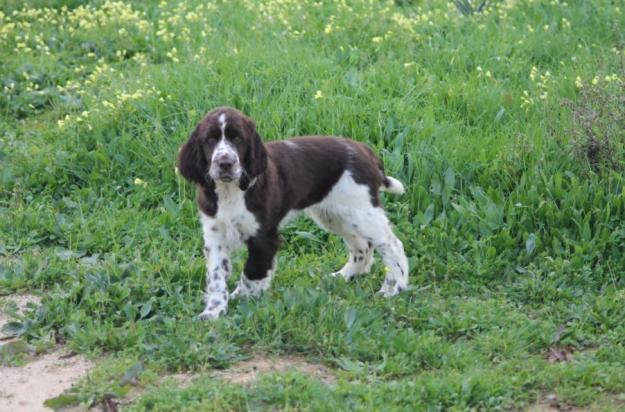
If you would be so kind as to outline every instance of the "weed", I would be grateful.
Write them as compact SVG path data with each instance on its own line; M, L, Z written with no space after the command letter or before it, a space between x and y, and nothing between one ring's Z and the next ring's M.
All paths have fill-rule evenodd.
M459 12L466 16L471 15L475 13L481 13L488 4L488 0L484 0L472 2L471 0L454 0L453 2Z
M589 163L593 170L598 171L606 167L620 172L625 164L624 152L625 148L625 83L619 81L612 84L595 84L591 83L581 88L580 94L576 103L570 102L565 103L572 109L573 123L571 130L573 148L577 157ZM608 74L607 78L612 79Z

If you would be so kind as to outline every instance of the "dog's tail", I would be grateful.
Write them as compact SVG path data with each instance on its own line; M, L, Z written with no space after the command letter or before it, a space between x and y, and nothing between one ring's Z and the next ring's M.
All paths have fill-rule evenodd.
M403 184L398 180L392 177L388 176L384 176L380 190L399 195L405 194L405 189Z
M384 170L384 166L381 160L374 153L372 149L368 146L364 145L369 154L375 159L378 169L382 178L382 184L378 190L398 195L401 195L405 193L405 188L401 181L395 178L386 175Z

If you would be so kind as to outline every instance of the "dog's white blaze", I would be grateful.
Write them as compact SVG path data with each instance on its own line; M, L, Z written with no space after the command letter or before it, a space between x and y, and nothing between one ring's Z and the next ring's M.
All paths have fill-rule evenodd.
M221 113L218 119L220 128L222 132L222 140L225 139L225 134L226 120L225 122L226 117L225 113Z
M232 155L233 154L238 157L236 153L232 147L226 139L225 135L226 119L226 113L221 113L218 118L219 126L221 130L221 138L214 150L212 158L212 162L219 157L217 156L225 155L223 154Z
M242 172L240 161L238 154L232 143L227 140L225 135L226 121L226 113L221 113L218 118L219 126L222 133L221 138L217 144L213 152L209 173L214 180L219 176L219 172L216 160L223 156L231 158L234 163L234 167L233 171L235 178L239 178Z

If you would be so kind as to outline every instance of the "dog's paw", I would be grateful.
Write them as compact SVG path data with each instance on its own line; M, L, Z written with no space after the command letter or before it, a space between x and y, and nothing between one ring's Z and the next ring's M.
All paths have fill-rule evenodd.
M256 296L261 293L255 290L250 281L245 279L242 277L237 284L234 291L230 294L230 298L239 298L252 297Z
M198 315L198 319L203 320L207 320L216 319L227 312L228 301L218 298L209 299L204 311Z
M219 308L215 309L206 309L201 313L198 315L198 319L203 321L212 320L219 318L221 315L225 314L226 310L223 308Z
M271 279L270 277L265 278L260 280L250 280L246 278L242 275L234 291L230 294L230 298L253 297L258 297L262 295L269 287Z
M250 298L259 297L263 292L263 290L258 288L251 288L246 286L238 285L235 289L230 295L230 298Z
M386 279L378 293L384 297L390 297L394 296L403 291L407 289L407 285L403 284L404 283L399 283L393 280Z
M230 293L230 298L232 299L236 299L242 297L248 296L248 293L242 289L240 285L237 285L234 291Z
M356 276L357 275L353 273L349 273L342 269L338 271L330 273L330 276L335 277L340 277L344 279L344 280L348 282L353 280Z

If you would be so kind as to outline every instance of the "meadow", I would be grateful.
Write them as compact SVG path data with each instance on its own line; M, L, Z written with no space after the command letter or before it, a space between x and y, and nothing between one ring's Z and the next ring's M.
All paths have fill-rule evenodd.
M42 302L9 325L10 332L43 351L62 344L99 362L93 374L58 402L85 406L124 401L131 380L143 390L126 408L135 410L527 410L534 405L557 410L617 410L625 408L625 177L625 3L606 0L526 0L489 1L478 11L477 2L400 0L298 1L293 0L159 1L4 0L0 10L0 296L28 291L42 296ZM231 302L228 315L214 322L198 321L205 273L194 188L175 172L177 150L206 111L221 104L237 107L254 119L264 140L275 140L302 134L338 134L368 143L382 158L389 174L403 181L408 192L400 197L385 196L384 204L411 261L410 290L388 300L375 295L385 273L378 258L371 274L349 283L327 276L342 266L346 255L342 241L303 219L285 229L272 290L261 298ZM245 385L215 379L211 374L258 354L297 356L332 369L337 379L332 385L299 371L269 373ZM199 377L186 385L160 382L159 376L190 371ZM23 355L3 353L0 362L24 363ZM240 274L244 254L234 260Z

